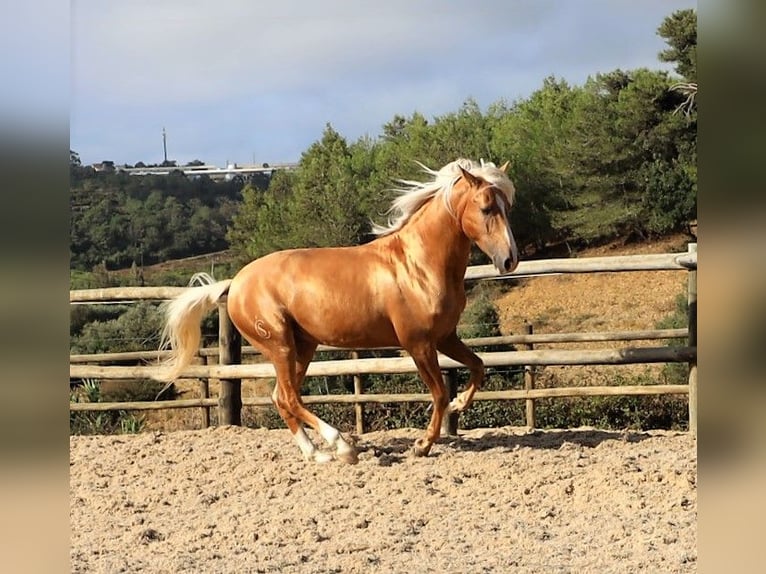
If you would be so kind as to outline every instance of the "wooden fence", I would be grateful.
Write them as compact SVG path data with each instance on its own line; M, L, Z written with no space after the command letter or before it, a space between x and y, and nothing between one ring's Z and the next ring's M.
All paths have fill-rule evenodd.
M539 398L630 395L689 394L689 430L696 435L697 427L696 273L697 263L696 244L690 244L688 253L545 260L522 262L512 274L499 277L492 266L475 266L467 269L466 280L488 279L570 273L621 272L663 270L684 270L688 272L689 329L620 332L535 335L530 330L525 334L467 340L468 345L478 346L522 344L525 350L479 353L487 367L517 366L524 370L524 389L478 392L474 400L525 400L527 426L534 428L534 400ZM240 382L242 378L274 377L274 369L270 363L240 364L242 354L253 354L253 347L242 347L238 334L229 321L224 306L219 306L219 348L199 350L201 361L217 354L218 364L191 365L181 373L183 377L200 378L204 397L196 399L123 403L70 403L71 411L138 410L174 408L203 408L218 407L220 424L240 424L241 406L271 406L271 397L241 397ZM688 385L593 386L538 389L534 387L534 365L607 365L681 362L690 364ZM417 369L410 357L362 358L352 355L352 359L311 362L306 376L354 375L355 393L346 395L311 395L302 397L307 404L354 404L358 432L363 432L362 404L367 403L430 402L431 394L363 394L361 374L416 373ZM157 367L148 366L104 366L96 363L158 360L165 352L136 352L70 356L70 378L127 379L151 378ZM70 303L98 303L119 301L162 300L173 297L187 289L172 287L117 287L70 291ZM688 337L687 346L626 347L619 349L573 350L536 350L532 347L538 343L667 339ZM439 361L452 397L457 393L455 370L463 366L440 354ZM207 397L207 380L211 378L221 379L221 393L217 399ZM456 433L457 416L453 415L446 421L445 432ZM318 350L335 350L324 346Z

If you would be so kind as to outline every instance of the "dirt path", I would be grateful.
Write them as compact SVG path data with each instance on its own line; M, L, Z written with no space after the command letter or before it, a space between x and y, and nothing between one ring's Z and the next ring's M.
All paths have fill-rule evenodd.
M459 573L492 572L549 573L582 572L696 572L696 442L688 434L667 432L617 433L586 429L529 433L513 428L465 431L459 439L443 440L426 459L414 459L407 452L419 430L363 434L358 440L361 461L355 467L332 463L320 466L303 462L287 431L222 427L203 430L116 436L75 436L70 438L70 493L71 567L72 572L206 572L419 572Z

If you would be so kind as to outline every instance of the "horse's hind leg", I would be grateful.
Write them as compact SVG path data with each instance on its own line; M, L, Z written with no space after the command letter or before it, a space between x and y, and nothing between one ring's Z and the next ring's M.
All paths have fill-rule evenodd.
M303 341L300 337L296 337L296 376L293 382L294 394L297 400L292 412L298 419L312 427L326 442L331 448L335 449L335 456L344 463L354 464L358 462L358 455L356 449L346 441L338 430L315 415L306 408L300 396L300 390L309 364L313 357L317 344L313 342Z
M325 440L330 447L335 449L335 456L341 461L352 464L359 462L356 450L344 440L339 431L306 409L300 395L300 390L306 371L315 351L316 343L297 340L290 334L292 345L281 345L271 350L270 357L277 373L277 382L272 396L276 407L291 431L306 460L312 460L318 462L326 462L332 459L333 455L318 450L306 433L303 425L309 425Z
M242 327L238 327L248 341L261 352L274 366L276 373L276 381L272 394L272 401L280 416L284 420L294 439L305 459L320 462L325 462L333 458L329 455L319 452L314 444L306 433L302 421L293 412L291 405L297 401L293 383L299 377L296 368L295 350L292 346L292 342L278 341L278 334L274 331L266 331L262 324L261 327L268 336L261 339L259 331L249 332Z
M300 402L299 389L296 390L295 382L299 374L295 357L295 349L290 349L271 353L271 360L276 370L276 383L272 395L272 400L280 415L286 423L305 459L309 461L326 462L332 459L332 455L319 451L306 433L303 420L296 414L297 406Z

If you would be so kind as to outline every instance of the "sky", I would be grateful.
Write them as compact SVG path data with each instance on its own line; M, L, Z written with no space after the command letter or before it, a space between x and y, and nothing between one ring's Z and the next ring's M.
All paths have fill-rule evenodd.
M466 100L474 99L483 110L497 101L512 102L529 96L551 75L578 86L595 73L641 68L673 70L656 57L667 46L655 30L675 10L697 7L689 0L393 0L369 2L346 0L182 0L129 0L107 3L97 0L72 0L70 7L70 145L85 165L109 159L117 164L155 163L163 161L163 127L167 134L168 159L184 164L196 158L213 165L294 162L319 138L328 123L351 143L364 136L377 137L393 116L419 112L429 119L457 111Z

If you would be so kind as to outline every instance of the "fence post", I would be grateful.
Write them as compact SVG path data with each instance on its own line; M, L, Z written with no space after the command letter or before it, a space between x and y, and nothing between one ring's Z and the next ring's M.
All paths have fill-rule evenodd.
M695 267L688 272L688 345L691 347L697 347L697 271ZM696 358L689 363L689 378L688 382L689 386L688 400L689 416L689 431L693 436L697 437L697 402L698 398L697 375L697 361ZM697 242L688 244L688 253L696 253L697 249Z
M200 379L200 391L202 398L206 399L209 398L209 378ZM209 428L210 424L210 408L206 406L202 408L203 428ZM209 359L207 355L205 355L202 358L205 366L209 366Z
M364 417L363 404L357 401L354 405L355 412L356 430L357 434L364 434ZM353 375L354 395L359 398L363 391L362 377L358 374ZM355 350L350 352L351 360L355 360L359 359L359 352Z
M453 412L451 413L446 413L442 420L441 429L441 435L446 436L456 436L458 428L459 412ZM458 378L456 369L450 369L442 371L443 378L449 397L450 402L457 397Z
M535 407L534 409L535 400L531 398L527 398L525 401L526 426L530 429L534 429L536 425L535 416ZM524 389L528 391L534 389L535 381L535 370L533 365L524 365ZM533 324L526 322L524 329L527 335L533 335ZM525 347L529 350L534 350L534 346L532 343L528 343Z
M219 320L219 364L237 364L241 362L241 337L229 318L225 302L218 304ZM219 425L241 425L241 410L242 406L241 395L241 379L220 379L221 386L218 404L219 420Z

